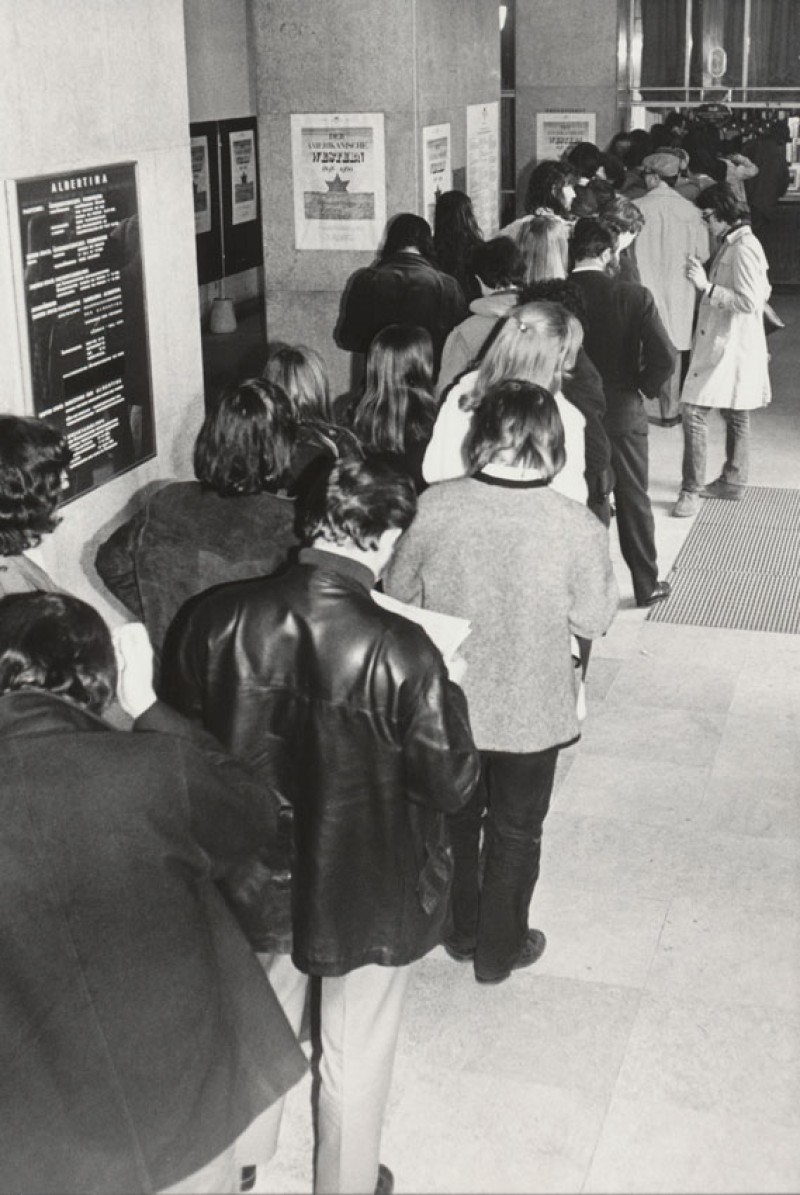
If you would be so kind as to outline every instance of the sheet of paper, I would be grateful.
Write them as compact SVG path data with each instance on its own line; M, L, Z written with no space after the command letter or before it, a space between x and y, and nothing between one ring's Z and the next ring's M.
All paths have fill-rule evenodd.
M407 604L380 592L373 590L371 595L377 604L418 624L424 629L446 661L458 651L470 632L471 626L467 619Z

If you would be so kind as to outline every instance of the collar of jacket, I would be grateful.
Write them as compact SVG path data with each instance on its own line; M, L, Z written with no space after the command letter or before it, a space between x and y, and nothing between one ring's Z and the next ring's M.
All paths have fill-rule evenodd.
M332 552L319 548L302 548L298 557L299 563L322 569L327 572L337 573L356 582L368 592L374 587L376 579L372 571L365 565L359 562Z
M0 698L0 739L68 731L82 732L91 731L108 731L113 728L98 716L76 705L67 699L46 691L30 689L7 693Z
M725 234L721 237L721 242L726 243L740 239L740 236L747 230L751 230L751 226L746 223L738 223L729 228Z

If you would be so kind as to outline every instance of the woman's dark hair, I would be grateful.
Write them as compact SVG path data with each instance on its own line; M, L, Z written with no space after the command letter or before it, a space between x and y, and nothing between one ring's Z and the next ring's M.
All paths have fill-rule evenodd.
M97 714L102 713L115 694L117 675L115 655L110 633L103 619L95 609L78 598L65 594L35 592L10 595L0 599L0 696L24 690L42 690L62 697Z
M641 165L643 160L652 150L652 145L649 133L643 129L633 129L627 134L630 144L625 161L628 168L635 168Z
M471 198L460 190L450 190L439 195L435 203L433 239L438 267L462 281L462 276L472 273L472 253L483 241L483 235L475 217Z
M364 459L349 457L331 464L326 470L320 471L302 501L300 516L304 539L309 543L317 538L339 545L350 542L362 550L375 549L384 531L397 528L404 530L410 525L416 511L417 498L413 479L403 470L396 467L385 458L375 456Z
M367 356L364 389L353 416L353 430L369 450L403 453L408 444L430 436L436 414L436 405L433 395L433 376L434 360L431 336L425 328L394 324L382 329L372 340Z
M2 414L0 418L0 556L16 555L40 542L43 535L53 531L58 522L55 512L63 490L63 474L70 462L71 453L65 436L54 427L36 418Z
M278 489L290 465L294 438L294 425L289 401L282 388L269 381L251 378L225 390L214 408L207 414L196 440L194 455L194 470L198 481L223 497L257 494Z
M486 286L492 289L512 289L521 285L525 270L525 262L518 246L512 238L500 235L478 245L474 250L472 262L475 273Z
M492 386L484 393L475 409L465 443L465 456L468 463L468 472L473 475L492 462L523 466L537 470L549 481L563 468L566 460L563 424L553 395L542 386L517 379L509 379Z
M426 220L413 213L400 213L392 218L387 226L384 243L379 255L379 260L383 261L408 248L417 249L424 258L432 263L436 264L436 256L432 232Z
M626 173L625 163L614 153L608 152L603 154L603 157L601 165L607 180L615 190L620 190L625 183Z
M695 202L698 209L711 211L718 220L730 225L737 224L749 220L749 210L747 205L738 200L733 190L729 184L720 182L702 190Z
M564 188L569 184L574 184L575 176L569 164L563 161L546 160L537 164L530 176L527 187L524 204L527 213L532 214L541 208L548 209L563 217L568 216L569 208L564 202Z
M631 133L627 131L619 131L614 135L609 143L607 150L607 155L617 158L626 168L629 164L628 159L632 146L631 137Z
M599 147L593 143L587 142L576 142L565 151L564 158L579 177L592 178L602 164L603 154Z
M331 417L329 384L325 364L319 353L304 345L292 345L284 343L275 343L269 347L265 367L262 375L263 379L279 387L288 397L295 419L309 421L329 421Z

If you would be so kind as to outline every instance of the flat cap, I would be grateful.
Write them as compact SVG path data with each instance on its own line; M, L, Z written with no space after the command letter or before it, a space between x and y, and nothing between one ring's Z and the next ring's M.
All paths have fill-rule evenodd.
M642 162L643 171L654 173L665 179L678 176L680 168L680 161L674 154L666 152L658 152L646 156Z

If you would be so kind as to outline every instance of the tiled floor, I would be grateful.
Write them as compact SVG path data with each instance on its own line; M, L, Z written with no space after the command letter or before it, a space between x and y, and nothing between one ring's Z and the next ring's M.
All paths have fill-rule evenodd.
M589 715L582 743L563 754L556 797L545 830L543 868L530 919L547 932L549 946L539 965L492 989L476 986L469 967L459 966L438 949L419 965L410 992L384 1135L383 1158L394 1171L399 1192L800 1192L800 637L652 624L633 606L628 576L619 566L623 603L611 632L595 650L589 674ZM752 484L800 487L800 342L800 296L777 295L774 302L789 327L771 339L775 403L754 417ZM668 517L679 479L681 432L653 427L651 437L651 485L664 576L691 523ZM309 1081L295 1089L287 1103L281 1146L263 1189L277 1193L311 1190ZM714 453L721 454L722 424L717 422Z

